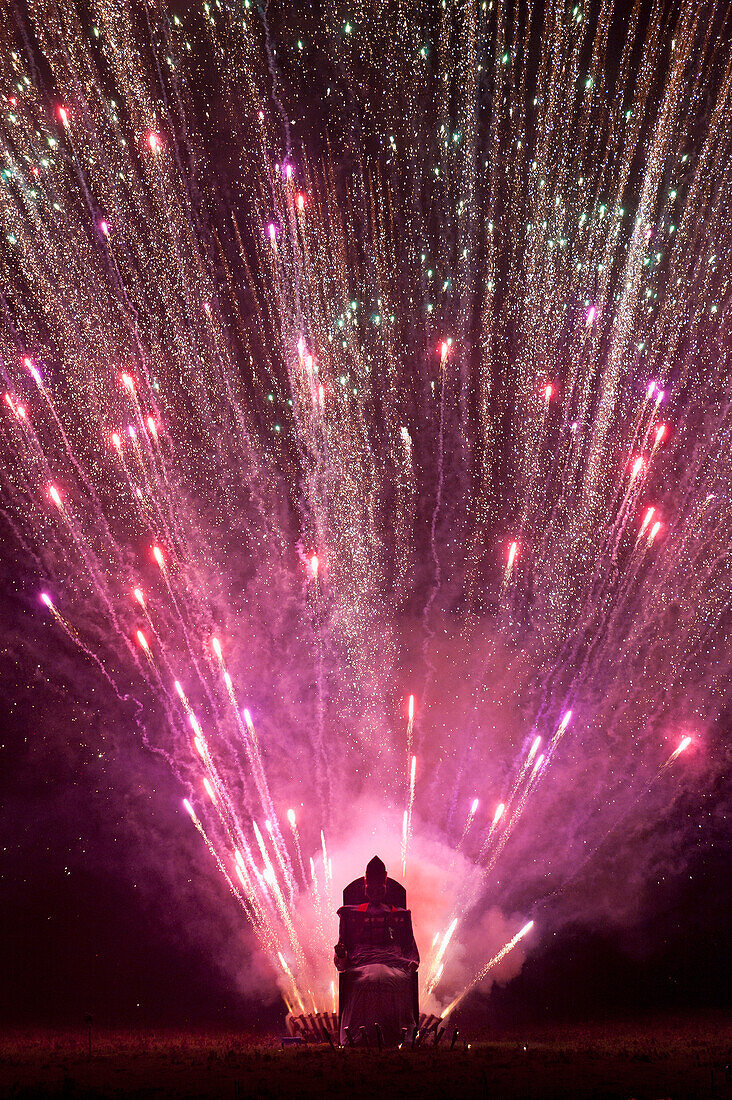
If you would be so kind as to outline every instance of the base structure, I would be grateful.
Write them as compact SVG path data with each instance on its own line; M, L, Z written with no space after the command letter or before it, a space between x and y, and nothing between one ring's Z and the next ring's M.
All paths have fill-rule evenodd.
M288 1035L301 1038L306 1041L313 1042L331 1042L338 1043L338 1015L331 1012L319 1012L300 1014L288 1013L285 1021Z
M285 1023L288 1035L302 1039L307 1042L339 1044L338 1017L336 1013L329 1012L296 1014L288 1012ZM421 1013L418 1028L413 1041L410 1035L405 1041L411 1045L418 1046L429 1041L431 1035L433 1042L439 1041L438 1037L444 1029L440 1018L432 1014ZM361 1040L360 1036L356 1036L353 1045L358 1045Z

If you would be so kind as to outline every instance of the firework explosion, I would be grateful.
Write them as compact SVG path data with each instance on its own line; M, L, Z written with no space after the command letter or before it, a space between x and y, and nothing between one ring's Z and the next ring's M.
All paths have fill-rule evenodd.
M724 766L715 725L728 700L730 607L729 194L732 159L732 83L726 22L707 4L551 4L530 19L499 0L488 3L322 4L320 13L222 0L173 9L158 3L35 1L3 9L0 235L3 518L37 577L37 613L49 616L48 647L77 647L79 675L101 677L134 734L169 762L182 798L181 828L195 827L212 862L256 935L291 1010L333 1008L331 955L339 893L376 847L406 882L422 953L422 999L448 1013L506 957L521 965L520 942L574 881L573 909L596 917L612 900L578 902L578 878L600 847L606 863L630 847L637 884L652 876L652 860L677 858L687 835L663 827L690 757L702 789Z

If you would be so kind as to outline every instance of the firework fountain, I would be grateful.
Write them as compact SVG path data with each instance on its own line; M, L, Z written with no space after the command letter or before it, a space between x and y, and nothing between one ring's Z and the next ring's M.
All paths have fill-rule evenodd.
M529 20L501 2L300 7L212 0L175 13L160 2L35 0L3 9L0 235L3 520L36 578L37 614L49 616L48 654L61 643L77 653L79 674L100 677L134 736L168 760L184 827L201 834L202 875L209 860L256 936L291 1012L332 1010L332 948L339 891L377 847L405 879L423 952L422 999L447 1016L474 986L532 944L545 905L622 837L635 839L634 867L642 880L644 823L654 818L653 851L677 851L685 837L663 827L690 757L702 788L724 765L714 726L726 705L730 672L730 397L728 380L732 86L727 23L707 4L548 5Z

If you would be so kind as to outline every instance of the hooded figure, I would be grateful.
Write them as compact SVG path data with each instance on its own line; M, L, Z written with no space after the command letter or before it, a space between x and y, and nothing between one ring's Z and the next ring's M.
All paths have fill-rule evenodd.
M364 878L366 896L369 902L378 903L384 902L386 897L387 871L385 864L378 856L374 856L369 862L366 867L366 872Z
M405 1028L410 1035L415 1027L413 975L419 964L419 955L412 929L410 911L386 904L387 870L382 860L375 855L367 866L364 878L366 901L356 906L342 906L338 911L340 919L339 941L335 948L335 966L345 976L340 988L345 992L341 1006L341 1044L346 1042L348 1028L354 1038L359 1037L361 1026L370 1032L378 1022L386 1045L394 1045L401 1041Z

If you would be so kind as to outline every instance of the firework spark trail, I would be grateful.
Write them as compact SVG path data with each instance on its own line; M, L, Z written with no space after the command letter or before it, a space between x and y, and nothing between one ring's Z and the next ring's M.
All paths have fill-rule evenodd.
M432 958L428 963L426 973L423 979L425 995L429 997L432 993L442 972L443 962L445 955L459 923L459 918L454 916L443 936L439 939L437 948L433 953Z
M443 340L440 345L440 404L437 455L437 484L430 528L430 545L434 571L434 577L428 598L423 610L423 654L426 667L426 675L421 698L426 699L434 670L428 651L429 646L434 636L434 631L430 625L430 615L441 585L442 573L436 542L437 523L442 501L444 477L445 394L447 383L447 364L451 341Z
M412 756L410 764L408 798L403 827L402 856L402 874L406 876L408 847L412 831L412 818L415 796L416 772L417 759L416 756Z
M471 804L464 827L455 849L456 852L460 850L474 821L479 805L479 799L475 798Z
M57 623L78 649L94 663L112 688L116 698L123 703L130 696L123 696L114 678L110 675L101 659L81 641L77 633L71 625L61 614L49 594L45 592L40 594L40 600L48 609Z
M530 921L486 963L465 988L447 1007L441 1014L441 1019L445 1019L450 1015L471 989L481 982L493 968L501 962L506 956L533 928L534 922Z
M320 792L320 800L327 812L332 795L327 757L325 750L324 730L325 708L325 690L324 647L320 605L320 561L318 555L313 554L310 559L310 567L313 579L314 632L316 643L316 691L317 695L315 748L320 765L317 773Z
M497 807L490 825L478 855L478 863L484 859L492 840L494 839L497 829L506 811L506 803L500 802ZM509 798L509 807L520 782L524 775L530 761L526 759L515 781L513 789ZM540 741L539 737L536 741Z
M195 827L201 836L225 881L232 895L241 906L248 918L251 918L250 909L235 886L222 862L215 848L208 837L190 801L186 799L183 804Z
M303 861L300 838L295 813L293 809L289 809L287 813L288 820L290 824L294 842L299 868L301 872L303 886L307 889L308 881Z
M47 494L63 521L65 529L74 545L80 560L84 564L86 577L92 579L94 591L104 605L111 624L117 633L123 640L129 653L136 659L136 654L119 619L111 598L106 581L99 567L98 557L85 538L79 534L66 502L61 496L55 484L51 482L46 488Z

